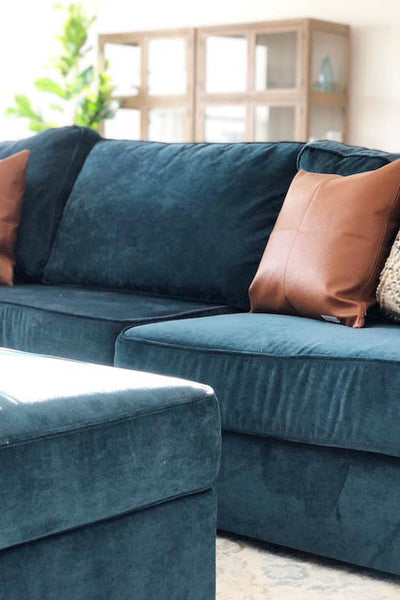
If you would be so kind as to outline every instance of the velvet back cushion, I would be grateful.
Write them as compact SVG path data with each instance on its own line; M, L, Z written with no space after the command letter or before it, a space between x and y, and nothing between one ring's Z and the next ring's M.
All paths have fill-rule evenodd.
M26 186L23 203L21 221L17 237L15 277L20 281L40 281L43 275L43 269L48 259L56 231L62 216L63 210L77 176L90 150L100 138L99 134L87 128L73 126L48 130L26 139L18 141L0 142L0 160L25 149L31 150L26 179Z
M45 282L142 291L166 296L215 302L247 309L249 305L247 291L296 169L297 156L302 145L297 143L257 144L169 144L150 142L105 141L97 144L91 152L79 176L67 205L45 273Z
M400 158L400 154L395 154L377 150L354 146L349 146L341 143L324 140L320 141L311 142L305 145L299 154L298 161L298 167L303 170L311 172L331 174L337 174L345 176L372 170L375 170Z
M348 176L317 174L300 171L293 181L253 282L250 288L251 310L255 312L273 312L321 318L354 327L362 327L368 307L374 304L378 279L400 221L400 161L396 161L374 171Z
M6 159L0 161L0 285L13 285L13 272L15 260L15 245L18 226L20 222L22 199L25 188L26 172L30 152L25 150L14 155Z

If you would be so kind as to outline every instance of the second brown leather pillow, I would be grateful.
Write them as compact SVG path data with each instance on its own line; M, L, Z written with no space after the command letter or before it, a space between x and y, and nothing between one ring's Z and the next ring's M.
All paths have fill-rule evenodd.
M348 176L317 174L300 171L293 180L249 291L252 312L272 312L326 319L353 327L363 327L367 308L376 302L375 293L379 276L400 223L400 160L374 171Z
M0 161L0 285L13 285L13 270L15 259L15 247L18 227L20 222L22 202L25 188L26 176L26 170L30 152L25 150Z

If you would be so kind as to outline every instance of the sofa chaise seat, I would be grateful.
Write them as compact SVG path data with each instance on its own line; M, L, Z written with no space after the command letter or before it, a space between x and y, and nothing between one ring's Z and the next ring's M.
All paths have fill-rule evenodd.
M215 492L211 489L219 467L220 429L218 405L211 388L186 381L0 349L0 466L0 598L10 600L54 598L61 600L138 600L182 598L193 600L213 600L215 588Z
M141 326L124 331L117 340L115 362L117 366L173 375L207 383L213 387L220 402L223 433L222 467L218 482L219 528L375 568L398 572L400 547L399 520L393 518L400 493L400 407L397 382L400 363L399 326L381 323L359 330L298 317L269 314L232 314L213 317Z
M137 368L144 371L163 373L205 382L215 389L220 400L223 429L254 435L271 436L290 441L400 456L400 413L399 392L396 379L400 366L400 345L398 341L398 326L389 324L377 324L359 331L314 320L284 315L245 313L141 326L125 330L116 342L115 366Z
M0 336L2 345L14 349L110 365L114 363L114 347L116 339L123 329L139 324L150 323L156 321L225 313L235 310L223 305L161 297L141 293L62 286L48 286L41 284L19 284L12 287L0 287Z

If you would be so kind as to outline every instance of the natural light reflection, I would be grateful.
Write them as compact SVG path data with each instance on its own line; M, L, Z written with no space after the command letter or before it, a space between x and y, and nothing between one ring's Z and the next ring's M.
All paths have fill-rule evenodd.
M164 389L168 397L168 389L195 387L202 390L201 384L190 384L180 379L159 376L147 373L110 367L25 354L0 348L0 408L11 404L34 403L63 398L89 397L115 392L127 392L127 397L135 388L142 391Z

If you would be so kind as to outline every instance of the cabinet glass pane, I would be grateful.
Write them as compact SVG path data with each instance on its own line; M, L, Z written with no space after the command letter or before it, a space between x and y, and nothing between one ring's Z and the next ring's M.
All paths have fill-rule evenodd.
M141 51L139 45L105 44L104 54L109 66L109 70L115 87L114 95L121 96L134 95L138 94L140 86L141 68Z
M104 129L105 137L110 138L138 140L140 139L140 111L136 109L119 109L113 119L106 120L104 124Z
M297 80L297 32L284 32L280 33L261 34L256 36L256 49L255 82L257 90L295 88Z
M274 142L281 141L293 141L295 138L295 107L291 106L283 106L279 107L275 106L257 106L255 110L255 141L261 142L266 141Z
M245 91L247 87L247 40L245 36L223 35L216 36L208 36L206 40L206 91L210 93L239 92Z
M153 39L149 41L148 52L148 88L150 94L185 94L187 85L186 62L186 44L185 40L180 38L170 39Z
M310 134L310 140L325 139L342 142L344 137L344 109L340 107L317 106L315 105L311 107Z
M321 31L314 31L312 38L312 85L315 90L333 92L345 92L346 63L346 40L345 36Z
M171 142L183 142L185 139L185 129L186 111L182 108L167 108L163 109L153 109L149 111L149 120L148 139L152 141Z
M208 142L240 142L245 141L246 125L246 108L243 106L207 106L205 113L205 140Z

